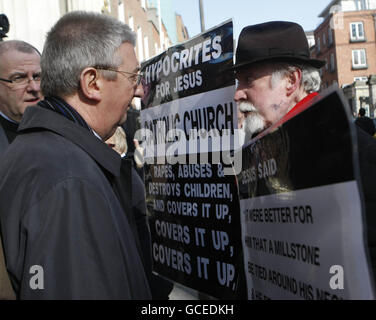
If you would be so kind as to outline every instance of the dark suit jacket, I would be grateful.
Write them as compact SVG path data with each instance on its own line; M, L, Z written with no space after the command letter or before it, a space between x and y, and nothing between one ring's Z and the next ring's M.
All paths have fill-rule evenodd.
M12 288L6 268L4 256L3 251L2 241L1 236L1 232L0 234L0 300L11 300L15 299L15 293ZM4 130L2 126L0 124L0 160L1 156L5 151L9 144L8 139ZM0 161L1 164L1 160Z
M4 130L1 124L0 125L0 156L4 153L6 148L7 148L9 144L8 139Z
M85 128L81 127L57 113L37 106L26 110L19 128L22 134L9 146L0 164L0 222L8 270L18 298L23 299L150 299L151 295L141 258L136 246L134 236L123 209L112 187L114 179L120 175L120 167L121 161L117 154ZM34 266L41 266L43 270L44 288L35 290L30 287L31 275L30 269Z
M173 288L173 284L169 281L162 278L156 275L152 272L152 262L151 239L149 226L147 221L145 195L145 186L134 166L132 159L122 158L121 174L120 179L116 179L115 188L122 203L127 202L132 204L132 214L128 215L128 219L134 233L139 251L143 261L146 275L148 279L151 291L152 297L155 300L167 300ZM129 194L128 190L131 184L131 198L127 198Z

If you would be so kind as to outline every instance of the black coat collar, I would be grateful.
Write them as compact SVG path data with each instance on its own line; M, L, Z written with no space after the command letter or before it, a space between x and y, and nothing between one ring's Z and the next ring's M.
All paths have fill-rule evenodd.
M26 109L19 126L18 131L23 134L31 130L34 131L46 130L51 131L69 140L81 148L93 158L97 163L116 177L120 176L121 159L117 153L96 137L89 131L53 111L36 106L33 106Z

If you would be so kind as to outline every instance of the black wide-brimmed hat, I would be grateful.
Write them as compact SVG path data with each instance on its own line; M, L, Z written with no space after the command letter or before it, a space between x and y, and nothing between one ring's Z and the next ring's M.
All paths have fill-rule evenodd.
M270 60L300 62L310 65L316 68L320 68L325 65L324 61L313 59L310 58L310 52L307 38L303 29L300 25L292 22L274 21L245 27L240 33L236 55L236 62L232 70L238 70L253 63L266 61Z

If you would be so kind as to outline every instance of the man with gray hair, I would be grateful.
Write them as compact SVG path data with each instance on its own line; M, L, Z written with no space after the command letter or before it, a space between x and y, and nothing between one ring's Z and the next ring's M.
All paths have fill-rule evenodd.
M321 61L310 58L308 42L301 26L295 23L276 21L245 27L240 34L236 57L235 71L238 84L234 98L238 105L239 111L245 114L243 126L246 142L290 113L296 112L304 105L309 102L317 95L321 82L319 70L325 63Z
M39 102L41 98L40 87L40 53L35 47L23 41L13 40L10 41L0 42L0 154L1 156L18 134L18 125L25 110L28 106ZM10 299L14 298L14 293L10 285L9 278L5 268L2 245L0 235L0 299Z
M32 108L27 109L19 127L20 135L9 147L0 164L0 221L7 266L18 299L150 299L150 291L133 230L128 219L131 207L116 190L115 186L120 173L121 158L104 143L126 119L126 113L134 97L142 97L144 93L140 81L139 65L134 52L135 36L128 26L106 15L78 11L65 14L48 33L41 60L42 74L41 86L45 99Z
M41 74L40 59L40 53L36 48L26 42L15 40L0 42L0 155L4 152L9 143L13 141L17 135L18 125L26 108L39 102L41 98L40 85Z

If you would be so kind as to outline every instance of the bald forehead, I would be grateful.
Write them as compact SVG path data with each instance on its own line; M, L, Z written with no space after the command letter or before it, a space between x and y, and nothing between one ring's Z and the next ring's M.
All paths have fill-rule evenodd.
M40 56L41 55L39 51L33 46L23 41L15 40L10 40L6 41L0 42L0 56L9 51L16 51L28 54L32 54L34 53L39 55Z
M0 57L0 72L4 78L4 74L8 76L14 73L20 72L21 73L29 71L36 72L40 72L40 56L35 50L30 53L24 53L17 50L12 49L3 53Z

